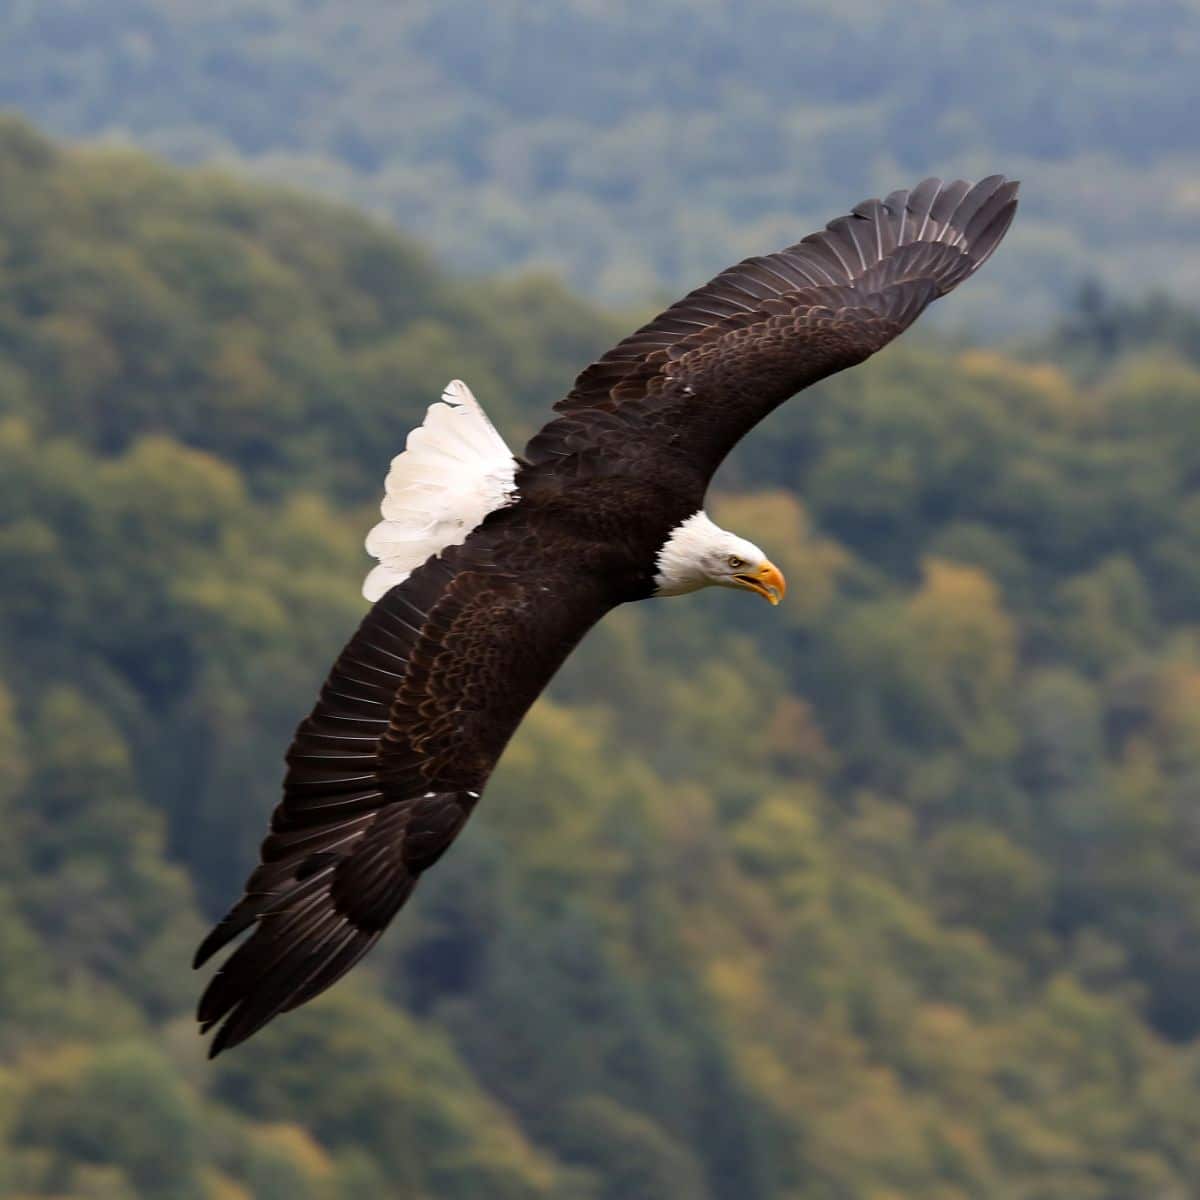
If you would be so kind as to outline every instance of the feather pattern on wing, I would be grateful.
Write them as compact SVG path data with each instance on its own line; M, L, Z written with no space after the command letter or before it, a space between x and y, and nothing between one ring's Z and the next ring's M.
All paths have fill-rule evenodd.
M531 440L524 455L533 465L571 457L605 461L605 470L614 473L623 457L645 461L646 450L685 459L703 487L729 450L760 419L797 391L876 352L909 326L929 304L971 275L992 254L1015 215L1017 184L995 175L974 184L928 179L914 188L866 202L786 250L737 263L670 307L583 371L556 410L560 414Z
M311 714L299 727L288 752L284 791L244 895L200 945L196 966L246 931L253 930L212 978L197 1012L204 1030L221 1025L209 1051L213 1056L247 1038L277 1015L307 1001L335 982L365 954L412 892L421 874L439 859L466 822L500 754L527 709L584 632L612 605L591 580L570 578L568 566L538 553L516 513L507 528L470 546L454 546L416 570L375 605L337 660ZM521 548L525 572L495 566L514 547Z

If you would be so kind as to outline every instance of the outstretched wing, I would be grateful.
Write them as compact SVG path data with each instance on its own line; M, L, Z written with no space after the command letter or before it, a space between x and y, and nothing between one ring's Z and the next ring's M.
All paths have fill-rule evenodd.
M209 1052L213 1055L246 1039L279 1013L295 1008L330 986L366 953L411 893L421 874L438 860L466 822L501 752L526 711L578 640L609 606L586 577L570 574L562 554L539 556L521 513L507 513L500 540L480 533L425 564L378 601L339 657L310 716L300 725L287 756L284 792L243 897L203 942L196 955L197 966L248 928L254 930L211 980L197 1012L205 1031L221 1022ZM524 562L521 574L496 565L515 558Z
M1017 184L995 175L974 184L928 179L913 189L863 203L799 243L770 256L746 259L686 296L589 366L555 410L562 413L531 440L524 456L534 465L575 454L617 458L631 453L675 451L692 462L706 482L729 450L752 426L798 390L870 356L907 328L933 300L957 286L992 255L1015 215Z

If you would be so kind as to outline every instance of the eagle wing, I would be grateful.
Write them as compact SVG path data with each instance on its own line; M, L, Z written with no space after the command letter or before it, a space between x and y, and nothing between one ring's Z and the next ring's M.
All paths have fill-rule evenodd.
M338 659L310 716L299 726L288 753L284 793L242 898L204 940L195 957L197 966L250 927L253 931L216 973L200 1001L198 1016L205 1031L220 1023L210 1056L244 1040L278 1014L301 1005L334 983L370 949L427 869L439 859L466 822L503 748L535 698L583 634L610 606L586 575L563 566L563 556L540 556L530 547L531 533L519 513L509 512L499 539L479 531L413 572L374 606ZM541 564L515 571L502 564L514 561Z
M796 245L769 256L751 258L728 269L669 308L586 368L556 410L560 415L531 439L524 456L535 465L574 455L608 460L673 452L687 459L706 483L730 449L765 415L798 391L873 354L905 330L933 300L954 288L986 261L1005 234L1015 214L1018 184L994 175L973 185L932 179L881 200L869 200Z

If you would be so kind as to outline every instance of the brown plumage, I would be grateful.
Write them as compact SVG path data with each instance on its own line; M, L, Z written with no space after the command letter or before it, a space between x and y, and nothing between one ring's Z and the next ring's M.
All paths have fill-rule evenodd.
M447 547L378 600L338 659L310 716L300 725L288 754L284 794L243 897L200 945L197 966L244 931L253 930L213 978L198 1007L204 1030L220 1025L209 1052L216 1055L322 991L358 962L462 828L501 753L527 710L581 637L613 606L653 595L659 551L682 522L702 509L708 481L726 454L755 423L800 389L868 357L906 329L930 303L973 273L997 247L1015 214L1017 185L993 176L973 186L933 180L864 204L793 247L731 267L624 340L581 374L550 423L530 441L516 478L516 500L488 515L462 545Z

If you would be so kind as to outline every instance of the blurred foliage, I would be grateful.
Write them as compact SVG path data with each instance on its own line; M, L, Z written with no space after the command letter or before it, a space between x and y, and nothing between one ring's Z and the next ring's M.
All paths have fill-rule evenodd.
M623 303L695 283L738 258L790 242L860 200L933 174L977 176L997 171L1025 179L1025 209L1001 257L942 317L980 337L1044 324L1080 279L1098 272L1114 288L1165 286L1200 302L1194 269L1200 199L1193 116L1200 98L1200 12L1193 0L1011 0L911 0L903 5L850 0L658 0L651 4L612 0L177 0L7 0L0 21L0 105L16 107L66 137L128 139L187 163L237 160L270 177L303 184L384 212L465 269L550 268L587 294ZM171 244L163 251L183 259L198 246Z
M466 376L515 443L618 324L546 282L453 283L411 246L350 212L117 153L64 152L15 121L0 136L0 898L0 1195L59 1198L565 1200L896 1200L1114 1200L1195 1195L1200 1179L1200 386L1185 309L1164 325L1132 307L1145 336L1100 337L1107 310L1086 307L1024 356L910 341L787 406L741 447L721 477L717 515L765 545L791 576L792 595L778 612L722 593L619 611L588 639L514 741L476 818L368 962L332 992L209 1068L189 1016L201 980L186 965L199 932L241 883L279 785L281 749L362 607L360 541L389 458L450 373Z

